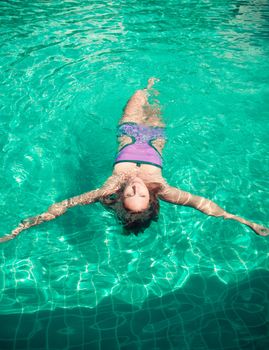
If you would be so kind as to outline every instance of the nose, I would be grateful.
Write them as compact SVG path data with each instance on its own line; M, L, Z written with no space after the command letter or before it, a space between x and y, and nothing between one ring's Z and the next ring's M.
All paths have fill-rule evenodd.
M134 184L132 187L134 194L135 196L136 192L136 186Z

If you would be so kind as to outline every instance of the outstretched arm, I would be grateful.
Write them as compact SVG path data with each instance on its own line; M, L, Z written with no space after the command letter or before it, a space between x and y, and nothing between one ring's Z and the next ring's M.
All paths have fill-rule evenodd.
M85 205L93 203L98 201L102 197L106 196L115 192L120 188L121 184L121 179L117 176L113 175L107 179L107 180L100 189L97 189L62 201L54 204L49 207L47 211L39 215L32 217L26 219L22 221L18 227L14 229L11 233L1 238L0 239L0 243L10 240L14 238L21 232L29 228L43 223L44 222L52 220L65 213L68 209L78 205Z
M230 219L235 220L250 227L256 233L260 235L265 236L269 235L269 229L240 217L227 212L212 201L203 197L194 195L188 192L183 191L174 187L168 186L163 190L160 196L161 199L171 203L192 207L208 215L218 217L222 217L225 219Z
M54 204L48 208L47 212L45 212L39 215L32 217L26 219L21 222L18 227L13 230L10 234L0 238L0 243L10 240L14 238L21 232L33 226L35 226L54 219L63 214L70 208L79 205L84 205L92 203L98 200L103 193L102 189L97 189L71 198Z

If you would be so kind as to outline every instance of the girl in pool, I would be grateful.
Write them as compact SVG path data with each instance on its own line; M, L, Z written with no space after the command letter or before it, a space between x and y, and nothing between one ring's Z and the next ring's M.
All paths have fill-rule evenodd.
M3 242L14 238L22 231L47 221L52 220L65 213L68 209L78 205L87 205L98 201L106 207L113 209L124 228L125 234L143 232L150 224L152 220L157 220L159 211L159 199L174 204L193 207L207 215L235 220L250 227L256 233L263 236L269 235L269 229L229 213L210 200L184 191L169 185L162 176L162 151L165 143L164 124L161 118L158 103L150 104L148 98L151 93L158 94L153 88L156 79L150 78L146 89L136 91L127 104L118 126L118 134L119 148L114 164L112 176L104 183L102 187L54 204L48 208L47 212L25 220L8 235L0 239Z

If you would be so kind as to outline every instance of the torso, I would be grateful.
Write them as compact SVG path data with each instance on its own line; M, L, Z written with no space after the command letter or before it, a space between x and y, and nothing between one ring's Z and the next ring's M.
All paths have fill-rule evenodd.
M146 164L142 164L138 167L135 163L127 162L123 162L125 163L121 163L115 164L112 176L121 177L124 179L132 177L138 177L140 178L146 183L156 182L164 185L167 183L166 182L162 176L162 169L158 167L152 165Z
M127 180L133 177L138 177L146 183L158 183L164 187L168 185L162 175L162 170L160 167L149 164L145 164L141 163L138 165L137 163L125 161L114 164L112 175L108 180L105 185L105 190L110 194L117 191ZM121 135L123 136L118 137L119 146L119 150L133 142L132 141L132 138L126 135ZM161 155L164 146L165 140L164 138L158 138L153 140L152 144L157 150Z
M123 147L132 143L132 138L126 135L125 135L118 137L118 141L119 145L118 150L121 150ZM161 138L159 138L152 141L152 145L157 149L160 154L162 154L162 152L165 142L165 140Z

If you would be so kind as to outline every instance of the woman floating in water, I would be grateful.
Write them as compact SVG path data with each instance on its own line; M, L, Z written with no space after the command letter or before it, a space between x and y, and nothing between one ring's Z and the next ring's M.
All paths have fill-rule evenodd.
M148 100L150 93L158 93L152 88L156 79L150 78L146 89L136 91L127 104L118 126L118 132L119 150L114 165L113 173L101 188L64 200L49 207L47 212L25 220L7 236L0 238L0 243L15 238L20 232L29 228L54 219L61 215L74 206L91 204L98 201L106 207L113 209L123 226L127 234L132 232L136 234L148 228L152 220L157 220L159 211L159 199L174 204L193 207L207 215L235 220L248 226L258 234L264 236L269 235L269 229L229 213L210 200L184 191L169 185L162 176L162 151L165 143L164 124L160 116L160 109L157 103L151 105Z

